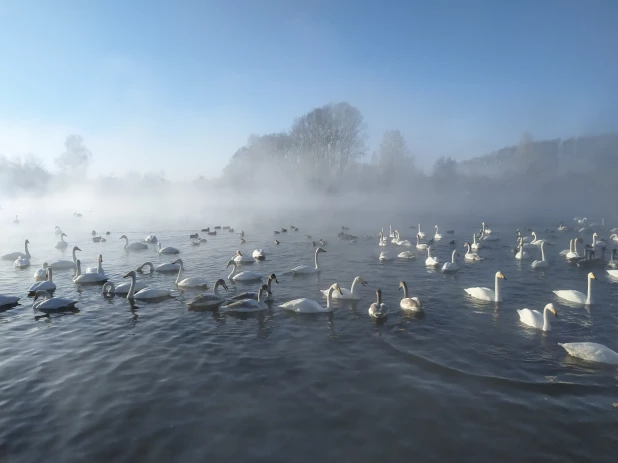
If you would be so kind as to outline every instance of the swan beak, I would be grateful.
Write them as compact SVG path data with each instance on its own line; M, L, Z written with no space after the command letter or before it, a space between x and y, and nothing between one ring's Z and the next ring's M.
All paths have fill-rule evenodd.
M558 313L557 312L555 309L552 309L552 311L556 318L558 317Z
M339 286L336 287L336 288L340 294L340 295L344 295L343 294Z
M128 272L123 278L128 278L130 276Z
M363 286L366 286L368 283L364 280L362 280L360 281Z
M81 249L80 248L76 248L76 251L81 251Z

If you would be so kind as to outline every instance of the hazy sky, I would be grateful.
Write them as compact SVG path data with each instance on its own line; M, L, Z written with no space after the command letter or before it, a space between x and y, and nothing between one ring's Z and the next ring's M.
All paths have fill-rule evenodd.
M249 134L286 130L298 115L329 102L346 100L363 111L369 131L369 147L375 149L384 130L400 128L423 165L428 166L440 154L466 158L515 142L526 129L537 138L560 137L618 129L618 1L469 1L379 2L331 0L283 1L268 0L222 1L10 1L0 0L0 153L10 155L36 153L51 167L68 133L80 133L94 154L93 173L123 173L128 170L163 171L173 179L216 176L234 151L245 142Z

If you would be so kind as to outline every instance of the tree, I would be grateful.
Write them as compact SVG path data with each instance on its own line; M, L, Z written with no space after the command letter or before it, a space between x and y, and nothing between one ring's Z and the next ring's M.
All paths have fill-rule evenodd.
M436 180L440 182L447 181L452 181L456 178L457 172L457 162L450 157L446 157L442 156L434 163L433 170L433 176Z
M378 160L378 165L381 173L385 175L392 175L401 174L408 175L414 173L414 161L407 146L405 139L399 130L391 130L384 133L379 149Z
M84 146L83 139L80 135L73 134L68 136L65 142L65 152L60 155L55 161L56 165L62 170L71 170L82 169L86 170L92 158L92 154L89 149Z

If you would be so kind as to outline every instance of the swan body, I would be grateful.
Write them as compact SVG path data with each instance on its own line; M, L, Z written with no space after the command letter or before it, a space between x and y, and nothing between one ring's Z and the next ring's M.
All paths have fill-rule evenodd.
M589 342L576 342L574 343L557 343L561 346L572 356L578 358L589 361L594 362L618 365L618 353L601 344Z
M393 259L389 253L387 252L389 251L382 251L379 256L379 260L382 261L388 261L393 260Z
M376 290L377 301L371 304L368 310L370 316L376 319L384 319L388 314L388 306L382 302L381 289Z
M80 247L74 246L72 252L73 261L63 260L58 260L53 262L49 264L49 268L52 268L53 270L57 270L76 269L76 263L77 259L76 255L76 251L81 251Z
M53 271L51 268L47 268L46 273L47 271L47 280L38 282L34 284L29 288L28 293L36 293L36 291L41 290L52 292L56 290L56 285L53 281L52 275Z
M2 260L7 260L14 261L19 258L26 258L30 259L31 256L28 249L29 240L25 239L25 253L17 252L6 254L1 257Z
M66 309L70 309L74 308L78 301L73 301L69 299L58 297L52 297L47 291L41 290L35 294L35 298L33 304L33 308L40 311L52 311Z
M615 278L618 278L618 270L607 270L607 273L611 276Z
M29 267L31 263L30 262L30 258L28 257L20 257L16 259L14 263L14 267L22 269Z
M464 257L466 261L479 261L484 260L477 253L473 252L471 252L471 246L469 242L465 242L467 243L464 243L464 247L467 247L467 251Z
M57 242L55 246L55 248L60 249L65 249L68 245L68 243L64 241L64 237L67 236L65 233L61 233L60 237L60 241Z
M416 248L419 250L424 250L428 248L428 244L424 243L421 243L420 240L421 239L420 235L417 235L417 241Z
M542 257L541 255L541 260L536 260L532 262L531 267L536 269L537 268L546 268L550 265L548 263L545 259L545 248L546 244L544 241L541 245L541 251Z
M144 240L146 243L157 244L158 242L158 240L156 236L154 235L148 235Z
M208 284L206 279L201 277L191 277L181 280L180 277L183 271L184 271L184 267L182 259L178 259L173 263L179 264L178 277L177 275L176 285L183 288L199 288L206 289L208 288Z
M294 274L317 274L320 270L318 264L318 254L322 252L326 252L322 247L318 247L315 252L315 266L311 267L306 265L302 265L294 268L290 271Z
M124 276L124 278L131 278L131 282L129 290L127 294L127 299L149 300L150 299L161 299L173 296L170 289L164 289L146 288L139 291L135 292L136 280L136 271L131 271Z
M154 270L161 273L165 273L170 272L168 273L176 272L180 269L180 265L172 262L173 263L167 263L156 266Z
M257 300L251 299L245 299L238 301L234 302L223 307L226 311L233 312L244 312L242 313L253 312L267 310L268 306L263 302L264 298L264 294L268 291L266 285L262 285L258 292L258 296Z
M234 260L229 260L226 267L227 269L230 265L234 266L232 272L228 275L228 279L235 281L239 281L243 282L260 280L265 277L259 273L245 271L237 273L238 269L237 264Z
M119 239L125 239L125 245L124 247L125 251L133 251L144 250L148 249L148 245L145 243L138 242L130 243L129 245L129 241L126 235L122 235Z
M104 274L94 273L89 273L81 274L81 263L79 259L76 262L76 268L77 268L75 277L73 278L73 282L77 284L87 284L102 283L106 282L108 278Z
M534 239L529 243L536 246L540 246L545 243L550 244L551 244L548 240L538 239L536 234L533 230L532 234L534 238Z
M202 294L194 298L187 302L190 309L212 309L217 308L222 305L226 300L218 294L218 289L221 285L225 290L228 290L228 287L223 279L219 279L215 284L213 294Z
M427 247L428 256L425 262L426 266L431 267L436 267L440 265L440 264L439 260L435 257L431 256L431 247Z
M595 275L591 272L587 275L588 281L588 289L587 294L582 293L578 291L572 290L556 290L552 292L560 298L576 303L588 305L593 303L591 295L591 284L593 279L596 279Z
M17 304L20 299L20 297L14 296L8 296L0 294L0 307L2 307Z
M400 281L399 285L399 289L403 289L404 293L404 297L400 300L400 308L403 310L415 312L423 312L422 304L418 297L410 297L408 293L408 289L406 281Z
M400 258L407 259L415 259L416 257L416 255L411 251L404 251L398 254L399 259Z
M506 280L506 277L500 272L496 272L495 277L495 288L494 290L484 287L478 287L466 288L465 290L467 294L474 298L487 301L502 302L502 297L500 293L500 284L499 280L502 279Z
M105 273L102 267L102 261L103 263L102 255L98 255L98 263L97 267L91 267L87 268L85 273L98 273L104 275L105 275Z
M289 301L279 306L279 308L299 313L320 313L331 312L333 311L332 304L332 296L335 291L341 292L339 285L336 283L329 288L327 295L327 303L325 308L321 304L314 300L306 298L301 298Z
M340 288L339 291L334 291L332 295L332 299L347 300L359 300L360 296L356 290L357 284L364 286L368 284L361 276L356 276L353 281L350 289L344 288ZM321 290L322 294L327 297L329 292L331 288L325 290Z
M253 259L258 260L265 260L266 256L263 250L261 249L257 249L253 251L252 255Z
M161 242L158 242L158 253L161 254L177 254L181 252L176 248L172 247L162 247Z
M447 273L451 273L455 272L459 270L459 266L456 262L456 257L458 254L456 250L454 250L452 254L452 258L451 262L447 262L443 265L442 270L442 272Z
M34 277L35 281L42 281L46 279L47 277L47 273L46 271L48 267L48 263L46 261L41 268L37 269L34 274Z
M116 285L112 282L107 281L103 286L103 295L109 296L114 295L126 295L130 290L131 284L130 282L126 282ZM139 291L143 289L147 286L144 282L136 281L134 290Z
M545 306L542 314L537 310L531 310L527 308L517 310L521 322L533 328L539 329L543 331L551 331L551 325L548 319L548 313L553 313L557 317L558 315L553 304L550 303Z

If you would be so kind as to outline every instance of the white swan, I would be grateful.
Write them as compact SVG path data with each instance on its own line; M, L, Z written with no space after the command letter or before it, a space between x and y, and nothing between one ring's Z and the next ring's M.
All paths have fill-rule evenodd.
M416 255L411 251L404 251L398 254L399 259L400 258L405 259L415 259L416 257Z
M417 243L416 248L419 250L424 250L428 248L428 245L425 243L421 243L420 240L421 239L420 235L417 235Z
M318 247L315 252L315 267L311 267L306 265L302 265L294 268L290 271L294 274L314 274L320 271L318 264L318 254L322 252L326 252L322 247Z
M243 256L242 252L238 250L237 249L236 253L232 259L238 264L250 264L255 262L255 260L254 259L247 256Z
M400 300L400 308L407 311L419 312L423 312L422 303L418 297L410 297L408 293L408 289L406 281L400 281L399 285L399 289L403 289L404 293L404 297Z
M384 238L384 236L382 232L380 232L379 236L379 238L380 236L378 245L383 247L388 246L388 245L387 241Z
M502 297L500 293L500 284L499 280L502 279L506 280L506 278L499 270L495 275L495 288L496 289L492 290L486 287L478 287L466 288L465 290L467 294L474 298L487 301L499 302L503 301Z
M350 289L345 288L341 288L337 291L333 293L333 299L348 300L359 300L360 296L356 290L356 285L359 284L363 286L367 286L367 282L360 276L356 276L353 281ZM331 288L321 291L324 296L328 296L328 294Z
M558 231L568 231L569 229L569 227L563 224L565 223L561 222L560 223L558 227Z
M180 265L176 282L177 286L185 288L197 288L208 289L208 283L206 279L201 277L191 277L181 280L180 277L183 271L184 271L184 267L182 259L178 259L173 262Z
M537 310L531 310L527 308L517 310L521 322L531 327L545 331L551 331L551 325L548 319L548 313L551 312L557 317L558 315L553 304L550 303L545 306L542 314Z
M534 268L547 268L549 265L545 258L545 247L547 243L543 242L541 245L541 260L536 260L532 262L531 267Z
M226 266L227 269L230 265L234 266L232 272L228 275L228 279L235 281L239 281L243 282L260 280L265 277L260 274L253 272L245 271L237 273L238 269L237 264L234 260L229 260Z
M431 248L430 245L427 249L428 256L425 262L426 266L431 267L436 267L440 265L438 258L431 256Z
M561 346L568 352L568 354L574 357L593 362L603 363L615 365L618 365L618 353L601 344L589 342L576 342L574 343L557 343Z
M119 239L125 239L125 244L124 249L127 251L135 251L148 249L148 245L146 243L136 242L129 244L129 241L126 235L122 235Z
M571 252L573 252L573 240L569 240L569 249L562 250L559 254L560 256L564 256L565 257Z
M14 296L8 296L0 294L0 307L8 306L17 304L20 299L20 297Z
M371 304L368 310L370 316L376 319L384 319L388 314L388 306L382 302L381 289L376 290L376 295L377 301Z
M598 235L595 231L592 238L593 238L592 247L603 247L607 246L607 243L605 241L601 240L598 239Z
M34 309L45 312L48 311L52 311L64 309L73 309L78 302L69 299L58 297L52 297L47 291L41 290L35 294L33 305Z
M60 237L60 241L57 242L55 246L55 248L60 249L65 249L68 245L68 244L65 240L64 242L64 237L67 236L65 233L61 233Z
M87 268L85 273L98 273L104 275L105 275L105 273L102 266L103 258L102 260L102 255L98 255L98 263L97 267L89 267Z
M76 262L76 274L74 278L73 277L73 282L77 284L85 284L104 283L108 279L106 275L97 273L89 273L81 274L81 263L79 259Z
M393 260L393 257L390 255L388 251L382 251L379 256L379 260L382 261L388 261Z
M331 312L333 311L332 302L332 296L335 291L341 292L339 286L336 282L328 289L326 307L323 307L321 304L314 300L306 298L301 298L289 301L278 306L283 310L293 311L297 313L318 313Z
M425 238L426 234L421 231L421 225L419 222L418 227L418 229L417 236L422 239Z
M519 240L519 244L517 253L515 255L515 259L520 260L524 260L529 258L529 254L524 250L524 244L523 239L520 235Z
M131 284L129 290L127 294L127 299L149 300L152 299L161 299L173 296L172 291L168 289L164 289L146 288L139 291L135 293L136 281L136 271L129 271L123 278L131 278Z
M618 254L617 255L618 251L617 249L613 249L611 254L610 259L607 265L608 265L608 267L616 269L617 267L618 269L618 261L615 260L615 258Z
M260 311L267 310L268 306L264 302L264 294L268 293L267 285L262 285L258 292L258 296L257 300L251 299L245 299L228 304L222 307L229 312L243 312L243 313Z
M47 291L52 292L56 290L56 285L53 281L52 272L53 274L53 269L47 268L46 273L47 271L47 280L45 281L38 282L34 284L29 288L28 293L34 293L39 290L43 290Z
M394 243L399 246L406 246L408 247L412 245L410 241L408 240L401 240L400 238L400 234L398 230L396 230L395 233Z
M480 261L484 259L477 254L478 253L472 252L471 251L471 246L469 242L465 242L463 246L468 248L464 257L466 261Z
M162 247L160 240L158 243L158 253L161 254L177 254L181 252L176 248L170 246L166 247Z
M47 277L47 273L46 271L49 266L47 262L45 262L42 267L42 268L37 269L34 274L34 277L35 281L42 281L46 279Z
M536 232L532 231L532 236L535 238L529 243L536 246L540 246L545 243L552 244L552 243L547 240L539 239L537 237Z
M588 305L593 303L591 292L592 280L597 278L591 271L587 276L588 280L588 287L587 294L584 294L578 291L572 290L554 290L553 293L557 296L563 299L576 303Z
M439 225L435 225L435 231L434 238L433 236L434 241L440 241L443 237L440 233L439 235L438 226Z
M61 235L63 233L60 227L59 226L55 226L54 233L57 235Z
M457 250L454 250L452 254L452 260L451 262L447 262L443 265L442 270L442 272L447 273L451 272L449 273L455 272L459 270L459 266L456 262L456 256L460 255L458 254Z
M257 301L258 296L258 292L254 291L248 291L229 298L229 300L233 301L237 301L245 299L256 299ZM271 274L268 278L266 286L267 293L263 300L272 300L272 283L274 280L277 284L279 283L275 274Z
M30 258L28 257L19 257L15 260L14 265L14 267L17 268L23 269L29 267L31 263L30 262Z
M252 254L253 259L258 260L265 260L266 256L263 250L261 249L255 249Z
M216 281L214 287L213 294L202 294L194 298L187 302L190 310L203 309L213 309L217 308L222 305L225 301L224 297L219 296L219 287L223 287L225 290L229 290L223 278Z
M178 271L180 267L180 265L172 262L168 263L160 264L153 269L157 272L164 273L174 273Z
M474 233L473 236L473 242L471 245L471 250L475 252L482 248L483 246L481 242L477 242L476 239L476 233Z
M484 222L482 222L482 228L483 234L487 235L491 235L493 230L486 228L486 223Z
M80 247L74 246L72 251L72 255L73 261L63 260L58 260L53 262L49 264L49 268L51 268L54 270L59 270L72 269L76 268L76 263L77 259L76 255L76 251L81 251Z
M25 253L17 252L6 254L1 257L2 260L9 260L14 261L20 257L24 257L29 259L31 256L28 249L28 244L30 243L28 239L26 239L25 242Z
M117 295L126 295L130 290L131 286L131 282L126 282L116 285L112 282L107 281L103 286L102 294L106 296ZM146 288L147 285L141 281L136 281L134 290L139 291Z

